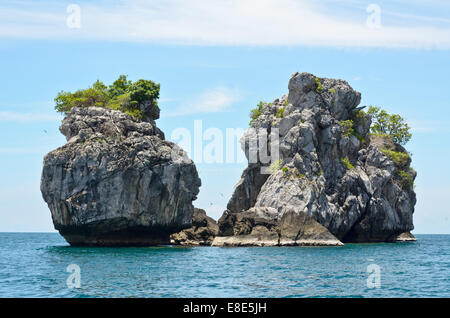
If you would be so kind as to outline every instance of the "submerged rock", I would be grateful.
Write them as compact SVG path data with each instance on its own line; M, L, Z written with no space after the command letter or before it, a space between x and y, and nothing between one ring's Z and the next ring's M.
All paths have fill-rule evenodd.
M61 124L60 131L66 136L67 144L47 154L44 159L41 183L41 192L51 212L54 226L71 245L147 245L168 244L170 234L191 226L194 209L192 201L196 199L201 183L194 163L188 159L186 153L174 143L164 140L164 135L156 126L150 115L146 121L139 122L119 111L97 107L73 108Z
M410 167L410 160L405 149L384 136L373 136L369 134L371 118L358 108L361 97L345 80L318 78L308 73L294 73L289 82L289 94L263 107L260 116L253 121L241 141L248 159L251 143L265 133L269 136L266 152L270 153L272 144L277 143L269 133L278 129L280 161L278 166L272 167L270 174L264 174L261 169L264 165L259 161L250 163L243 173L228 204L227 210L219 221L220 237L213 241L214 245L292 245L307 245L310 240L318 244L333 245L337 242L368 242L395 241L396 236L413 229L412 217L416 198L411 182L403 181L401 172L405 170L413 181L416 174ZM389 151L401 152L409 159L401 164L389 157ZM347 120L352 120L354 132L345 132L343 123Z

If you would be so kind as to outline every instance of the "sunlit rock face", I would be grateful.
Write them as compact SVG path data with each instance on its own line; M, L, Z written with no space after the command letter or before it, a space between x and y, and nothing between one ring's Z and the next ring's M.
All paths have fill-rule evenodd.
M185 152L173 143L164 139L164 134L157 128L152 116L147 116L147 120L139 122L119 111L96 107L74 108L63 121L60 130L66 137L68 143L45 156L41 181L41 192L51 212L54 226L71 245L153 245L169 243L169 235L191 226L194 208L192 202L198 194L201 183L194 163L188 159Z
M369 132L371 121L370 117L359 111L360 93L352 89L347 82L339 79L318 78L310 73L294 73L289 82L289 93L262 108L261 113L253 122L241 141L248 159L250 142L258 137L260 127L266 129L269 139L266 152L270 154L272 140L271 131L278 129L280 163L278 169L272 170L270 174L261 174L262 163L251 162L246 168L236 186L225 213L219 222L219 237L215 245L258 245L258 237L272 245L282 245L283 241L301 245L302 238L313 226L319 231L315 223L326 229L326 234L320 227L320 234L314 238L317 244L328 241L335 245L333 239L344 242L365 242L396 241L398 236L413 229L413 215L416 196L411 186L403 184L398 175L399 169L410 169L414 179L416 174L410 167L410 160L399 168L382 150L407 151L386 137L371 136ZM290 219L298 230L297 236L290 234L290 240L283 236L281 226L287 224L287 213ZM355 133L345 134L342 121L353 120ZM270 216L262 212L271 209Z

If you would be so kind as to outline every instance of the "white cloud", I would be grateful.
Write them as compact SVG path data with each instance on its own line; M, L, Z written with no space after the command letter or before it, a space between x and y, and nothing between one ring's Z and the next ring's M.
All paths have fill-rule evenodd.
M0 16L0 37L10 37L76 39L96 39L120 41L163 43L186 45L298 45L321 46L364 47L435 48L450 49L450 27L426 26L413 25L395 26L384 25L381 29L369 29L364 22L367 15L364 8L357 19L344 11L327 13L314 2L303 0L229 0L223 1L201 0L157 0L149 2L143 1L121 1L113 5L85 3L81 4L81 29L70 29L64 24L68 14L65 7L59 4L25 7L20 9L2 8ZM420 21L420 16L414 15L415 19ZM433 19L424 17L428 21Z
M48 121L52 122L57 121L61 121L62 118L61 115L55 114L32 113L23 113L4 111L0 111L0 121L4 121L25 122L39 122Z
M170 117L186 115L190 114L203 113L214 113L223 112L229 110L233 103L240 99L240 94L235 90L230 89L225 87L217 87L207 91L192 99L187 101L174 111L170 112L163 112L161 117Z
M437 132L441 133L444 132L448 132L450 129L450 123L445 121L439 120L427 120L423 119L417 120L418 119L414 120L409 120L408 123L410 125L411 129L412 132L425 133L433 133Z

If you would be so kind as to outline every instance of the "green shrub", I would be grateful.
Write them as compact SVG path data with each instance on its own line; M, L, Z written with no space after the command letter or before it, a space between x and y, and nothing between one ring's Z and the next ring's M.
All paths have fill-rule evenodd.
M362 110L359 110L353 113L353 117L356 119L360 119L365 118L367 114Z
M143 119L144 115L139 108L139 104L145 102L150 102L156 107L158 107L157 102L159 95L160 85L148 80L141 79L135 82L129 81L125 75L122 75L108 87L98 80L90 88L78 90L74 93L61 91L57 95L55 99L55 107L56 111L68 114L73 107L104 107L122 111L130 115L139 120Z
M290 170L286 167L283 167L282 170L285 174L286 173Z
M372 119L371 132L373 134L383 135L387 135L396 143L403 145L407 143L411 139L412 135L410 132L410 127L399 114L389 114L384 110L382 110L378 107L370 106L368 112Z
M278 109L276 115L277 118L283 118L284 114L284 107L282 107Z
M350 170L354 168L354 165L352 165L348 157L344 157L346 158L341 158L340 160L343 165L348 169L346 170Z
M152 81L140 79L129 86L128 91L130 95L131 103L137 103L135 104L141 103L147 101L152 101L156 103L156 101L159 97L160 85L155 83Z
M329 90L334 96L336 92L335 93L335 89L331 89Z
M399 179L401 186L410 189L414 187L414 175L410 168L408 171L407 171L399 169L396 172L397 175Z
M353 134L354 134L353 123L353 121L351 120L343 120L345 121L340 121L340 124L343 129L342 132L343 135L348 137Z
M323 87L319 79L320 78L315 77L315 81L316 87L315 91L318 93L321 93L323 91Z
M261 101L257 104L257 107L253 109L250 110L250 117L251 119L250 124L254 122L261 114L263 108L266 104L265 102Z
M128 80L127 81L127 76L123 75L120 75L118 79L115 81L110 86L108 90L108 94L112 97L120 96L120 95L124 94L129 91L130 86L132 85L132 81Z
M390 150L382 148L383 149L380 149L388 158L392 160L397 167L401 167L405 166L409 163L410 157L408 153L401 152L397 151Z
M289 103L287 99L286 99L283 105L285 106L285 107L289 105Z

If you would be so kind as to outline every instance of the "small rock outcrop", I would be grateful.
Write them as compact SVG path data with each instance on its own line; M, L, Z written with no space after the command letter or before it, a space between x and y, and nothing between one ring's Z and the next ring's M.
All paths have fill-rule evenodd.
M324 227L317 222L311 217L305 213L286 212L281 216L275 208L254 207L248 210L238 213L231 213L226 211L219 221L219 233L212 243L213 246L316 246L340 246L344 245Z
M110 245L127 246L169 244L171 234L191 226L194 209L192 201L196 199L201 183L194 163L188 159L186 153L174 143L165 140L162 131L157 128L154 119L159 118L159 111L155 111L155 107L147 107L149 111L145 113L145 121L138 121L123 112L99 107L73 108L63 121L60 130L66 137L68 143L45 156L41 181L41 192L51 212L54 226L71 245L85 245L106 246Z
M259 161L250 163L243 173L227 206L227 210L219 221L219 235L212 244L219 246L258 245L339 245L343 242L397 242L399 234L413 230L413 215L416 197L411 184L417 174L410 166L411 160L405 149L385 136L376 136L369 133L371 118L358 107L361 97L360 93L352 89L347 82L339 79L318 78L308 73L295 73L288 82L289 94L264 105L241 140L243 148L248 159L250 145L256 141L261 146L261 134L266 133L270 140L264 146L270 155L272 143L276 143L270 132L278 130L280 162L271 165L271 174L262 173L263 164ZM408 159L400 162L389 155L398 152ZM353 123L352 132L346 132L344 120Z
M412 242L418 240L409 232L404 232L397 236L395 240L397 242Z
M210 246L215 236L217 236L219 232L219 229L216 221L210 217L206 215L206 213L203 209L194 208L194 213L192 223L192 227L183 230L170 236L170 240L171 244L177 245L190 246L195 246L199 245L204 246Z

